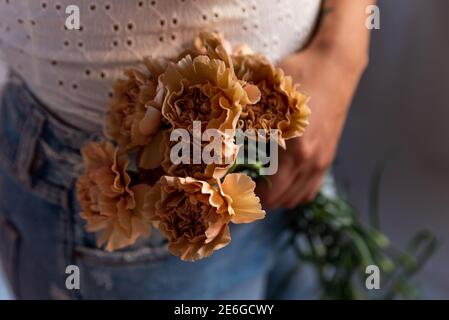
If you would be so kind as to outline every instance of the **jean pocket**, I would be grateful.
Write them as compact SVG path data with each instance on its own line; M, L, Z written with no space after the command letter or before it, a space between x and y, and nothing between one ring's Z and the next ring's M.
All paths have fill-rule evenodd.
M48 122L51 115L29 95L24 87L13 83L8 83L1 101L0 110L0 145L0 167L7 172L36 195L58 205L62 204L65 200L67 190L73 181L72 171L74 166L68 165L58 165L64 161L53 161L45 151L46 143L44 133L49 130ZM62 154L61 149L55 149L54 154ZM60 141L54 137L51 142L56 143Z
M3 270L13 292L16 294L18 293L18 258L19 234L16 228L0 213L0 259L2 263Z
M170 290L171 284L167 283L167 278L160 277L174 261L167 250L166 246L152 247L141 247L137 249L128 249L123 251L109 252L89 247L79 246L75 248L75 264L79 267L80 273L80 287L79 296L83 299L151 299L157 297L160 290Z

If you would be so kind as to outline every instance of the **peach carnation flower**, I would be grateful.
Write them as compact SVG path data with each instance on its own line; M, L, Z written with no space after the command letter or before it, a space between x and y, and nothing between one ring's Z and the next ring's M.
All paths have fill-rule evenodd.
M278 129L280 134L278 138L278 143L285 149L285 140L300 136L303 134L309 122L310 110L307 105L308 97L300 92L290 76L285 76L283 70L275 67L264 57L258 54L251 54L247 47L240 47L232 57L236 75L241 80L257 86L261 93L261 98L256 104L244 106L239 120L238 127L243 130L250 129L264 129L267 133L271 129Z
M166 93L162 108L162 115L173 125L174 129L182 128L192 132L193 121L201 121L202 127L202 132L207 129L217 129L222 132L235 129L238 120L243 106L256 103L259 99L260 93L256 87L251 85L244 85L235 78L232 68L227 67L224 61L217 59L212 59L204 55L200 55L193 58L188 54L175 64L171 63L161 77Z
M168 240L170 252L183 260L192 261L209 257L214 251L225 247L231 240L229 228L229 222L240 223L245 223L264 218L265 213L261 208L259 199L254 192L255 183L246 174L229 174L222 184L217 180L218 187L203 181L190 178L184 178L163 176L147 195L145 203L145 208L155 225Z
M154 134L158 132L162 119L160 108L163 92L158 86L158 77L165 70L166 62L162 60L159 61L147 59L144 61L146 69L145 71L140 71L136 69L125 70L126 80L119 80L115 83L112 101L110 102L106 119L106 128L107 134L113 138L122 148L126 150L149 143Z
M161 166L169 176L192 177L199 180L220 179L224 176L236 161L239 148L234 142L234 137L218 132L216 138L220 140L215 144L215 142L203 141L199 143L192 141L188 143L187 148L190 148L191 144L199 144L198 148L201 153L200 163L195 163L192 152L189 154L188 163L177 163L172 161L172 152L177 151L173 149L175 145L183 142L173 141L168 142L168 147L164 148L165 154ZM203 155L203 151L210 153L220 152L220 154L215 157L210 156L210 161L206 161ZM211 144L213 144L220 150L211 150Z
M141 236L149 236L151 224L143 211L144 198L150 187L143 184L130 186L131 179L127 172L128 161L126 155L119 154L117 149L109 142L91 142L82 149L82 153L85 166L85 173L77 180L77 197L82 210L81 217L87 221L86 230L90 232L101 232L97 240L98 246L106 245L106 250L111 251L131 245Z

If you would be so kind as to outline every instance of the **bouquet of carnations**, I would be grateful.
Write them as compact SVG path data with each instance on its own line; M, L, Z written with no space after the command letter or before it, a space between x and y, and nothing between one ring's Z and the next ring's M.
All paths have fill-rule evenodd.
M144 59L141 69L130 69L125 72L126 79L118 81L114 87L114 93L106 118L106 130L109 140L90 142L82 150L85 172L77 181L77 196L82 209L81 217L87 221L86 229L90 232L98 232L98 246L105 246L106 250L111 251L132 245L140 237L148 237L154 227L167 239L169 251L183 260L196 260L204 258L231 242L229 224L249 223L264 218L265 213L255 192L255 179L261 174L267 163L261 163L261 154L256 158L249 176L244 164L237 163L241 154L250 151L253 140L275 141L276 146L286 147L285 141L302 135L307 125L310 112L306 104L308 99L281 69L273 66L264 56L253 52L246 45L230 46L220 34L203 32L194 40L191 48L170 59ZM238 144L238 132L243 132L247 139Z
M88 232L98 232L97 245L111 251L131 246L140 238L150 236L152 230L157 229L166 238L169 251L183 260L191 261L205 258L230 243L231 239L229 224L249 223L266 217L255 191L256 180L277 171L277 147L286 148L286 140L301 136L307 126L310 113L307 103L308 99L282 70L273 66L264 56L253 52L247 45L230 46L219 33L201 33L193 42L191 48L170 59L144 59L141 69L133 69L125 71L126 79L117 81L106 118L106 129L108 140L90 142L82 150L86 172L77 180L77 195ZM377 225L366 226L358 219L356 210L337 195L326 192L326 183L322 191L312 203L287 211L289 230L285 246L294 249L301 264L310 263L315 270L324 298L352 299L365 296L356 280L365 283L367 266L378 266L388 288L384 297L415 297L414 287L406 281L431 257L437 243L431 233L420 233L413 239L407 251L388 252L388 240L378 229ZM295 264L278 287L272 288L270 296L278 298L299 264ZM373 189L371 203L377 203L378 189ZM376 217L378 211L374 209L370 216Z

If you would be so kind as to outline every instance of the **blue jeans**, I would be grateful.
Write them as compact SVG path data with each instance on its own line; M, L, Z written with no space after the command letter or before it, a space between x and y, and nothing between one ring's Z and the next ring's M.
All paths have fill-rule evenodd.
M94 236L84 231L73 186L83 167L79 149L87 140L97 137L68 126L49 113L17 77L12 76L4 89L0 113L0 254L7 277L16 297L20 299L241 299L263 299L267 276L275 261L278 239L282 231L282 214L271 213L266 220L246 225L234 225L231 230L233 239L230 245L214 254L210 258L194 263L181 261L168 253L166 245L157 234L124 250L108 253L96 247ZM68 265L77 265L80 271L80 290L68 290L65 285L67 275L65 271Z

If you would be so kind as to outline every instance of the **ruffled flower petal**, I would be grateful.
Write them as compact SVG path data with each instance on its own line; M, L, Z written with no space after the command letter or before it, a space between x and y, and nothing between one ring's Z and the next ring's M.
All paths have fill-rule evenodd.
M232 222L237 224L242 223L248 223L265 218L265 211L261 208L260 200L256 195L254 191L256 186L255 182L247 175L240 173L234 173L226 176L222 184L220 184L222 196L227 200L228 206L228 210Z

